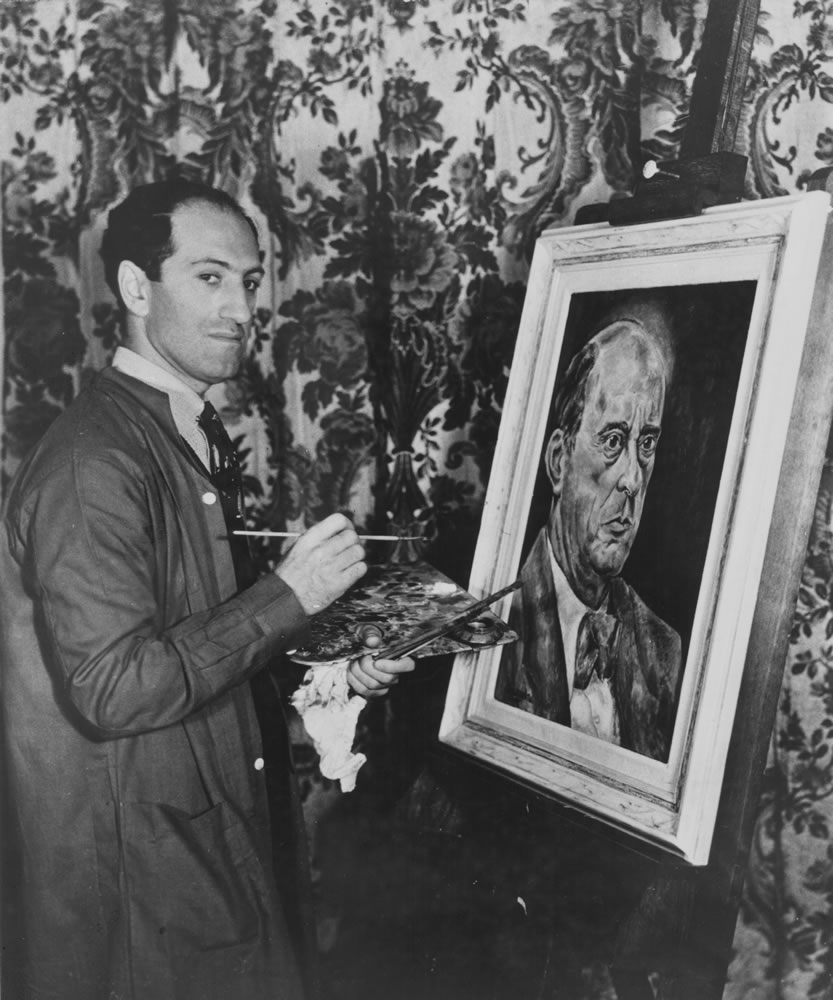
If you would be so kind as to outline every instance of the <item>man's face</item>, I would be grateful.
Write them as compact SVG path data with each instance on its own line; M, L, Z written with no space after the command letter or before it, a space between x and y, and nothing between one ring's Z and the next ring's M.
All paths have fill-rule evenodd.
M148 308L139 352L167 368L201 394L211 385L228 379L238 372L246 352L248 335L258 287L263 275L257 243L249 224L237 215L206 202L193 202L178 206L172 216L173 254L161 264L160 281L149 282Z
M600 344L600 352L587 384L584 411L572 451L558 445L559 430L554 433L548 454L548 465L556 499L552 525L554 550L567 576L579 593L597 593L599 584L621 573L637 533L659 437L665 391L665 367L659 351L642 331L628 327L611 340Z

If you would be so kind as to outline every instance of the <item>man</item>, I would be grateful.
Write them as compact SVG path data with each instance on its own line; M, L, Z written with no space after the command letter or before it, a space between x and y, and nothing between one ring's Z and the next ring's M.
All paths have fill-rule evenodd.
M498 700L659 760L667 760L674 723L680 675L681 644L678 634L652 612L620 576L637 533L659 439L668 379L667 352L639 320L618 319L599 331L571 361L554 402L554 428L543 456L553 495L548 523L538 536L520 574L525 586L515 596L510 619L521 639L505 649L494 694Z
M7 797L4 845L10 857L4 884L4 984L14 1000L120 1000L300 998L311 975L303 954L304 870L300 815L283 721L267 666L304 638L309 616L329 605L366 572L363 549L348 518L335 514L304 533L273 573L254 581L247 549L233 532L242 515L238 468L223 428L201 399L208 388L236 374L242 362L257 289L264 273L254 226L230 197L201 185L174 181L140 187L111 213L102 249L108 280L126 310L126 340L113 361L58 419L20 470L10 490L0 551L4 769ZM361 696L381 695L414 662L364 658L348 667L349 684Z

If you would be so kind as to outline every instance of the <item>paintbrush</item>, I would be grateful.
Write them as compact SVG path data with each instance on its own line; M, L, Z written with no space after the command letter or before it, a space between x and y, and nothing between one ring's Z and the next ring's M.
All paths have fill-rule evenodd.
M264 530L236 530L232 533L236 535L279 538L287 539L300 537L304 532L296 531L285 532ZM373 535L361 534L357 537L363 541L391 541L414 540L421 540L425 537L421 535Z

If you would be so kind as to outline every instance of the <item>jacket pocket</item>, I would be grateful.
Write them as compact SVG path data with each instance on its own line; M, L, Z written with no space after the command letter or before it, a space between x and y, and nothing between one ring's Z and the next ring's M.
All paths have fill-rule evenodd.
M223 802L194 817L168 804L126 803L122 805L125 867L131 914L131 936L141 955L154 952L202 951L234 946L254 941L261 933L262 872L252 836L244 824Z

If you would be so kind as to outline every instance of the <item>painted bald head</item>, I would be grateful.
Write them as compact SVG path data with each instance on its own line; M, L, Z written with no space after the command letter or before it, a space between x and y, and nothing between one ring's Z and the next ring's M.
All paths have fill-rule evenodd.
M549 524L554 553L577 594L593 605L609 579L620 574L631 550L638 529L660 435L670 365L666 352L639 321L620 318L597 333L571 362L554 403L555 428L549 440L545 460L555 499Z

